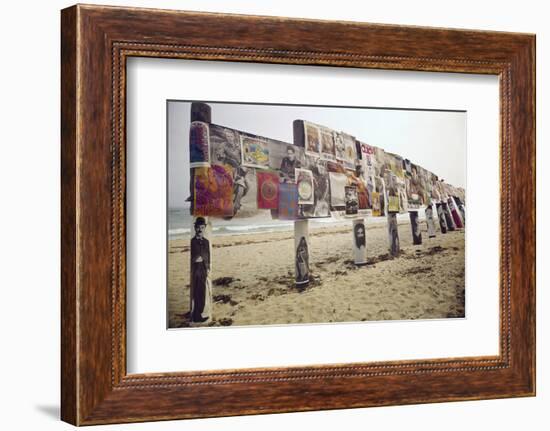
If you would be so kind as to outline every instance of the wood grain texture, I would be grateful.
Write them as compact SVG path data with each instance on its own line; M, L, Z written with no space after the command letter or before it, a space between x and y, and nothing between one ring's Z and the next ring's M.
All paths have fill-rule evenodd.
M75 6L62 12L62 419L76 425L326 409L535 395L535 170L534 101L535 39L534 35L321 21L92 6ZM133 56L311 65L326 65L367 68L494 74L500 76L501 134L501 171L500 354L495 357L442 358L429 360L257 369L126 375L125 323L126 271L125 250L126 58Z

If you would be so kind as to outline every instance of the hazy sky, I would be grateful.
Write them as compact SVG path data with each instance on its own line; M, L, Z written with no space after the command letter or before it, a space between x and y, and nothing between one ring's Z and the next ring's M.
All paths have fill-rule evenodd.
M454 186L466 187L466 112L395 110L368 108L313 107L305 106L257 105L207 102L212 108L212 123L291 143L293 142L293 121L297 119L307 120L354 136L359 140L397 154L427 169ZM168 156L169 208L186 206L185 201L189 194L189 144L190 102L170 101L168 105Z

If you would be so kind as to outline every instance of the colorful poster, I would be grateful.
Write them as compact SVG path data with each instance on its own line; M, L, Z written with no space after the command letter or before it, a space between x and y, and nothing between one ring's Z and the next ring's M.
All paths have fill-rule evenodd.
M209 168L208 167L194 168L194 195L193 216L199 216L232 217L234 209L233 204L233 170L230 166L218 165L214 165Z
M345 211L346 215L357 215L359 207L357 189L355 186L345 186Z
M209 127L207 123L195 121L191 123L190 128L189 146L190 167L206 167L210 166L210 155L209 132Z
M329 173L330 190L331 198L331 207L335 209L340 208L340 209L345 207L345 188L348 182L346 175L342 173L330 172Z
M267 140L248 136L241 136L241 142L242 164L245 166L249 167L265 169L269 168L269 152Z
M277 209L279 201L279 177L277 173L269 171L256 171L257 183L257 204L259 209Z
M278 218L282 220L293 220L297 219L298 215L298 194L297 185L293 183L281 183L279 186L279 188Z
M457 208L452 197L448 197L448 203L449 209L453 218L454 223L457 228L463 228L463 224Z
M312 171L307 169L296 168L295 172L296 182L298 188L299 204L314 204L314 184Z
M320 156L321 145L320 144L320 137L319 128L314 124L304 121L304 139L305 151L307 155L318 157Z

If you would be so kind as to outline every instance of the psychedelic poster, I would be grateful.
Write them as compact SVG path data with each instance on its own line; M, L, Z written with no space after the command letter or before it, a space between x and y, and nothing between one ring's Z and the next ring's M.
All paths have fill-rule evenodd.
M281 183L279 187L278 218L282 220L293 220L297 219L298 213L298 191L296 183Z
M208 216L229 217L233 216L233 170L230 166L222 165L214 165L209 168L208 167L194 168L194 197L193 216Z
M270 171L258 171L256 172L257 182L257 203L259 209L277 209L279 200L279 177L277 173Z

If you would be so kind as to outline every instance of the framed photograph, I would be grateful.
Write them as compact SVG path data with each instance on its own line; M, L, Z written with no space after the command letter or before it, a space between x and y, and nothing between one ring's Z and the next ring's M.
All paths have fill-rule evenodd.
M62 224L62 350L61 417L71 424L84 425L528 396L535 395L535 35L82 5L61 12Z

